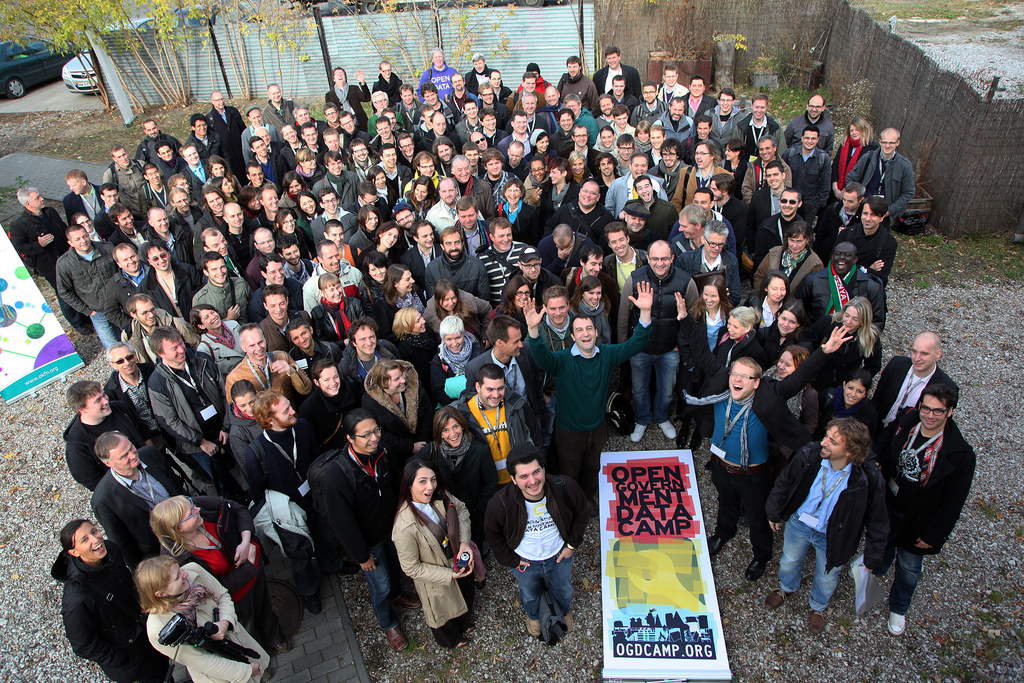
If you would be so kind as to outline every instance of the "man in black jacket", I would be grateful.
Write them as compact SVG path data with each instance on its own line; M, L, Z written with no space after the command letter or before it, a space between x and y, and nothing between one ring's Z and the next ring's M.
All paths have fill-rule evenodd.
M582 542L589 519L589 504L580 486L569 477L551 477L546 474L544 456L535 445L521 444L512 449L507 460L508 469L514 485L502 488L491 500L487 507L485 525L487 539L499 564L511 568L518 584L521 604L526 614L526 628L528 635L541 636L540 601L545 585L554 597L568 629L572 629L571 601L573 595L571 577L574 551ZM552 526L557 530L557 535L547 532Z
M195 293L203 286L202 275L196 268L186 263L177 262L173 259L167 245L161 242L150 242L143 252L150 268L139 289L139 293L144 293L150 296L157 307L187 321L189 318Z
M104 540L102 531L88 519L74 519L61 530L60 538L63 549L51 568L51 577L64 585L61 612L65 633L77 657L97 663L110 679L118 683L163 683L169 663L165 656L153 649L144 631L145 618L140 609L132 575L117 544L109 540Z
M140 262L139 255L134 245L129 243L120 243L113 249L113 257L117 269L111 278L107 281L103 292L106 303L105 315L110 322L120 330L129 330L131 326L131 318L126 309L127 299L139 292L148 273L149 267Z
M92 508L103 528L122 550L127 565L133 569L142 559L160 553L160 545L149 524L150 512L156 504L170 497L183 494L180 484L171 472L164 459L151 446L138 449L121 432L110 432L97 439L96 454L109 470L99 482L91 500Z
M880 279L881 283L885 286L894 263L899 244L883 224L889 215L885 198L876 195L865 199L860 208L860 221L840 231L836 238L837 242L850 242L857 248L858 263L870 274Z
M958 390L958 385L943 371L937 365L943 354L940 337L935 332L925 331L917 335L912 344L910 356L894 356L883 370L876 385L872 399L881 423L879 427L887 426L902 413L914 409L918 404L923 389L934 384L942 384Z
M867 426L853 418L839 418L829 423L825 437L820 444L810 443L797 452L777 480L769 496L766 511L772 529L777 533L785 526L784 544L779 572L780 588L773 591L765 598L768 609L776 609L798 590L805 558L812 545L815 550L816 565L809 601L810 606L809 625L813 634L821 633L825 627L825 611L838 582L840 570L857 552L862 530L867 530L863 564L871 571L880 570L888 532L888 517L885 509L881 477L873 463L866 464L871 441Z
M810 320L815 321L827 314L831 314L841 309L843 303L859 296L867 298L871 304L873 322L884 330L886 315L885 293L882 285L857 267L857 254L855 245L848 242L841 242L836 244L832 251L831 258L826 267L805 277L796 292L796 298L801 299Z
M569 225L574 234L579 234L589 238L595 244L602 244L604 240L604 229L606 225L614 220L613 216L600 202L600 189L596 181L591 178L583 182L580 188L577 201L563 204L559 208L545 224L553 230L555 226L563 224Z
M223 95L218 90L211 93L211 109L206 115L208 125L221 140L223 150L231 167L232 172L236 178L245 178L245 159L240 138L247 127L238 108L226 105Z
M885 574L895 558L896 569L890 592L888 630L895 635L901 635L906 627L906 614L921 575L924 556L938 554L954 529L970 491L976 464L975 452L962 435L951 415L958 402L958 391L943 384L933 384L923 389L918 409L905 414L889 424L873 447L886 484L886 498L890 528L888 545L880 574Z
M614 75L621 73L625 78L625 92L639 98L642 93L642 82L638 70L630 65L621 64L621 50L615 46L608 46L605 50L606 65L595 72L592 79L599 95L608 92L612 91Z
M391 534L397 504L387 452L381 445L381 431L373 417L364 409L354 409L346 415L343 426L348 445L344 452L338 455L324 477L323 492L329 525L349 556L360 565L366 579L374 612L390 646L397 651L403 651L408 644L401 630L392 603L404 608L415 609L421 605L417 596L400 591L402 572Z
M407 266L410 270L416 283L427 296L432 296L433 292L425 290L425 273L427 265L432 261L440 256L442 252L440 246L435 243L435 233L433 225L429 221L420 220L413 224L411 231L414 246L408 249L400 258L401 263Z
M104 433L115 431L125 434L132 444L140 448L146 445L152 445L149 429L142 425L131 404L109 399L98 382L90 380L81 380L71 385L67 391L66 400L70 408L77 413L64 432L66 447L65 457L71 475L84 487L93 491L106 472L104 464L99 461L94 451L95 442Z
M155 365L147 362L139 363L133 347L125 342L116 342L106 353L112 372L102 390L111 401L125 403L131 405L139 419L138 424L148 430L151 442L161 454L165 444L165 440L153 413L148 391L148 381L155 369Z

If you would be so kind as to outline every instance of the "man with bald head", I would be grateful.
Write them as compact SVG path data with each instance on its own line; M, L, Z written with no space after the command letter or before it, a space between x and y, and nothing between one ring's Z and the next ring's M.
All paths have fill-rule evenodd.
M923 331L916 336L910 349L910 356L894 355L882 372L872 398L882 427L886 426L900 414L916 407L924 388L936 384L943 384L957 390L958 386L937 364L943 355L941 339L935 332Z

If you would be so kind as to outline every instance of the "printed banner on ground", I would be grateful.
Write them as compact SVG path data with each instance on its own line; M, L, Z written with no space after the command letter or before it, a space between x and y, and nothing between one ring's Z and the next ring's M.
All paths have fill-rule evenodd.
M0 398L7 402L11 402L35 391L84 365L9 239L5 231L0 230Z
M730 672L692 458L689 450L603 453L600 481L604 663L603 675L606 679L661 680L732 680Z

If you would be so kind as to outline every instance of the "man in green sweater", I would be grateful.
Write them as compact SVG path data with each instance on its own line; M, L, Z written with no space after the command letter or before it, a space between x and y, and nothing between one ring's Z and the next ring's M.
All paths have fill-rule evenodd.
M580 313L573 321L571 334L574 345L568 349L552 352L540 337L539 328L547 312L545 307L537 311L532 300L523 309L529 331L529 349L535 364L555 379L556 394L562 399L556 404L555 429L555 442L558 450L561 473L577 481L590 501L592 513L597 509L594 500L597 492L600 457L607 439L605 419L611 373L614 368L645 349L650 335L651 311L653 296L649 283L639 283L636 297L628 298L640 311L639 323L630 339L623 343L596 347L597 334L593 319Z

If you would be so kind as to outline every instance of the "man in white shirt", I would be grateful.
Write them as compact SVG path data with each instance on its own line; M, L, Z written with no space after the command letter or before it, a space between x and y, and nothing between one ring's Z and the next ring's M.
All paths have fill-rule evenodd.
M933 384L944 384L958 390L957 384L936 365L943 355L941 340L938 335L930 331L920 332L915 338L911 350L910 356L893 356L882 372L872 398L882 425L887 425L903 411L916 407L924 388Z

